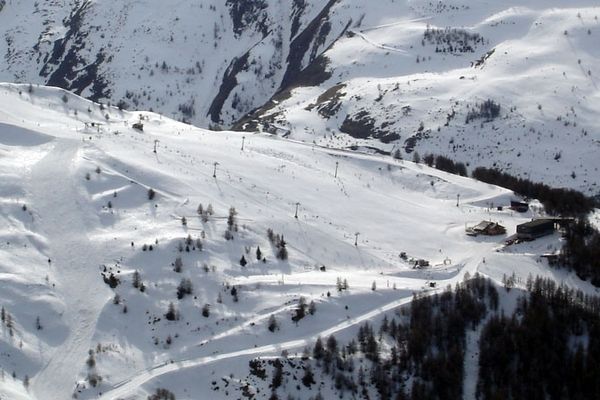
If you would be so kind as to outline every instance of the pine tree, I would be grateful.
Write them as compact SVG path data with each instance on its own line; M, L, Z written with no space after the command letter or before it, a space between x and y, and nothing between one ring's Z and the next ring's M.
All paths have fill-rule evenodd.
M276 246L278 249L277 254L277 258L284 261L288 259L288 252L286 247L286 243L282 235L277 242Z
M314 345L312 354L314 359L318 360L322 359L325 353L325 350L323 346L320 336L316 339L315 345Z
M174 263L174 271L178 273L180 273L182 270L183 263L181 257L177 257Z
M386 316L385 314L380 327L380 332L383 333L387 333L389 330L389 321L387 315Z
M336 287L339 293L340 292L343 290L343 285L342 280L339 276L336 280Z
M202 214L203 216L204 211L202 203L201 202L198 206L197 210L197 214L201 216Z
M229 208L229 213L227 221L228 229L229 231L233 231L237 222L236 216L237 214L237 212L233 206Z
M326 347L327 345L327 349L332 355L336 355L338 350L338 346L337 341L333 335L330 335L327 340Z
M174 304L171 302L170 302L167 313L165 314L165 318L170 321L174 321L178 319L177 311L175 308Z
M151 400L176 400L175 396L173 393L166 389L162 388L157 388L154 394L153 394L146 399Z
M272 314L271 314L268 320L268 329L270 332L274 332L279 329L277 321L274 315Z
M182 300L185 296L193 293L193 286L191 280L187 278L183 278L177 288L177 298Z
M88 359L86 360L86 364L88 368L88 369L92 369L95 367L96 363L94 356L94 350L90 349L88 352Z
M139 273L136 269L136 271L134 271L132 278L132 285L134 288L139 289L140 287L141 282L141 278Z
M311 387L311 385L316 383L314 379L314 375L310 366L311 365L305 365L304 368L304 374L302 378L302 383L307 387Z
M276 391L272 391L272 392L268 400L280 400L280 399Z
M280 360L279 359L275 359L274 364L273 376L271 385L273 389L274 390L280 387L283 381L283 366Z
M413 162L417 164L419 164L421 160L420 161L420 157L418 153L418 152L415 151L414 155L413 156Z
M202 308L202 316L208 318L210 314L210 306L209 304L205 304Z
M306 300L304 297L300 297L299 301L298 306L295 311L295 314L292 318L293 321L297 323L297 322L305 317L306 313L307 303L306 305Z
M259 262L262 258L262 253L259 246L258 245L256 252L256 257L258 261L259 259Z
M119 284L120 282L118 278L117 278L112 272L106 280L105 278L105 282L113 289L116 288Z
M239 262L242 267L245 267L247 264L247 262L244 255L243 254Z

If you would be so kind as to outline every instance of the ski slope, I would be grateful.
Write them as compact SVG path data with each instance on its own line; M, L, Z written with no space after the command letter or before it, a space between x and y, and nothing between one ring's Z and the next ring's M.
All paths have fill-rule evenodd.
M597 0L507 0L503 1L359 0L306 0L289 2L272 0L220 1L207 0L181 1L176 5L158 0L140 0L117 5L100 1L26 1L1 1L0 81L35 83L61 87L90 99L132 110L153 110L167 116L205 127L271 132L311 143L338 148L362 148L387 153L399 151L402 157L412 160L415 152L439 154L467 164L471 169L480 166L498 168L521 177L559 187L573 188L590 196L600 196L598 177L600 70L598 46L600 9ZM476 118L466 123L468 114L490 99L500 108L495 118Z
M412 160L416 151L420 154L439 154L464 163L472 169L480 166L501 169L513 175L559 187L571 187L592 196L598 196L598 156L600 138L598 134L599 58L597 39L600 34L600 9L597 2L587 0L565 1L515 0L498 2L457 0L452 2L433 1L379 2L365 11L365 20L350 26L349 31L322 54L328 61L322 81L315 84L295 86L283 92L236 125L240 129L260 129L292 138L338 148L372 147L381 152L398 152L402 157ZM468 121L466 117L488 99L500 107L498 115L492 118L481 116Z
M541 212L538 207L523 215L496 208L515 197L510 191L402 160L291 141L264 134L213 132L182 124L155 113L131 113L96 104L55 88L35 87L31 94L26 85L0 84L0 96L0 303L13 318L13 335L4 323L0 340L0 395L9 398L35 400L68 398L91 399L144 399L159 386L173 391L178 399L221 398L209 385L221 375L243 375L250 357L276 355L284 350L299 352L319 335L351 336L357 325L410 302L414 293L441 290L479 272L499 282L511 273L524 282L529 274L548 276L594 294L595 289L570 274L548 268L537 256L560 248L559 235L504 249L501 237L467 237L464 228L488 219L500 222L512 234L516 225ZM266 233L269 228L286 239L289 259L278 260ZM295 323L290 319L301 295L316 304L316 312ZM224 238L229 207L237 209L237 228L231 241ZM184 277L193 283L193 294L177 299L177 286ZM430 268L416 269L399 255L402 251L410 258L430 260ZM202 243L202 249L177 250L188 235ZM180 320L169 321L164 317L170 301L178 308ZM146 288L144 293L132 286L132 275L137 269ZM198 204L215 209L204 223L197 213ZM113 274L121 283L111 289L100 274ZM266 321L274 314L280 329L269 333ZM347 279L349 290L337 292L336 278ZM182 257L182 272L173 271L175 258ZM89 349L94 351L94 367L86 366ZM258 245L266 258L266 263L254 257ZM101 376L97 386L90 385L89 374ZM143 123L143 131L131 128L137 122ZM151 201L148 197L150 187L157 193ZM209 317L200 312L209 303ZM153 251L143 251L143 245L153 245ZM239 302L230 293L236 286ZM249 264L239 265L242 254ZM35 327L38 316L42 329Z

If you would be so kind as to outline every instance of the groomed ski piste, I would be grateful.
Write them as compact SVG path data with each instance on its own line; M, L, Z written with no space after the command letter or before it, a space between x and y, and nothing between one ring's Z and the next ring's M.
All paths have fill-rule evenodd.
M264 134L207 131L148 112L131 113L93 103L58 89L24 85L0 84L0 303L12 317L12 329L3 324L0 342L0 397L17 400L78 399L144 399L158 387L168 388L180 399L228 398L225 392L213 392L210 382L225 376L234 378L246 375L249 358L279 356L283 350L297 356L319 336L353 337L360 322L373 321L411 301L415 293L434 293L479 272L500 284L505 276L514 276L517 286L523 286L529 274L543 276L594 294L596 290L572 274L549 267L539 256L560 249L560 234L504 248L504 239L515 231L516 225L543 213L539 204L523 215L505 207L517 196L507 190L407 161L290 141ZM485 220L496 221L507 228L507 236L468 237L464 229ZM267 238L268 228L285 238L288 260L277 259L277 248ZM295 323L290 318L301 296L317 310ZM178 300L177 287L184 277L193 283L193 293ZM236 209L231 241L224 238L230 206ZM172 301L180 319L171 322L164 317ZM131 285L136 270L145 286L144 293ZM196 212L200 204L215 211L204 219ZM271 333L266 326L272 314L280 327ZM410 260L429 260L430 267L415 268ZM112 273L119 283L114 289L103 280ZM348 281L348 290L337 291L337 278ZM181 273L173 270L177 256L182 259ZM182 250L189 234L192 240L190 251ZM266 259L256 260L257 245ZM90 383L90 375L99 378L95 388ZM135 123L143 123L143 130L132 128ZM240 266L242 254L248 264Z

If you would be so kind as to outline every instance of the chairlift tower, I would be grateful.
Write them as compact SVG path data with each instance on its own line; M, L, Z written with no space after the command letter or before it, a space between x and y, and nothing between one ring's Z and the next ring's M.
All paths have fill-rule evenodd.
M297 220L298 218L298 211L300 203L298 202L294 205L296 205L295 216L294 216Z

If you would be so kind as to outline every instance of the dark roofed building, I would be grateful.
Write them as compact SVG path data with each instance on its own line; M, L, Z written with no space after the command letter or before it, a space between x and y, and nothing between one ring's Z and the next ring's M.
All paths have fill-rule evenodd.
M513 201L515 200L511 201L511 205L510 208L515 211L524 213L525 211L526 213L529 209L529 207L528 203L517 201Z
M471 236L484 235L500 235L506 233L506 229L501 225L497 223L490 221L483 221L478 224L472 227L466 229L466 233Z
M555 221L552 219L536 219L529 222L521 224L517 226L517 235L518 239L525 240L531 240L548 235L554 234L555 228Z

